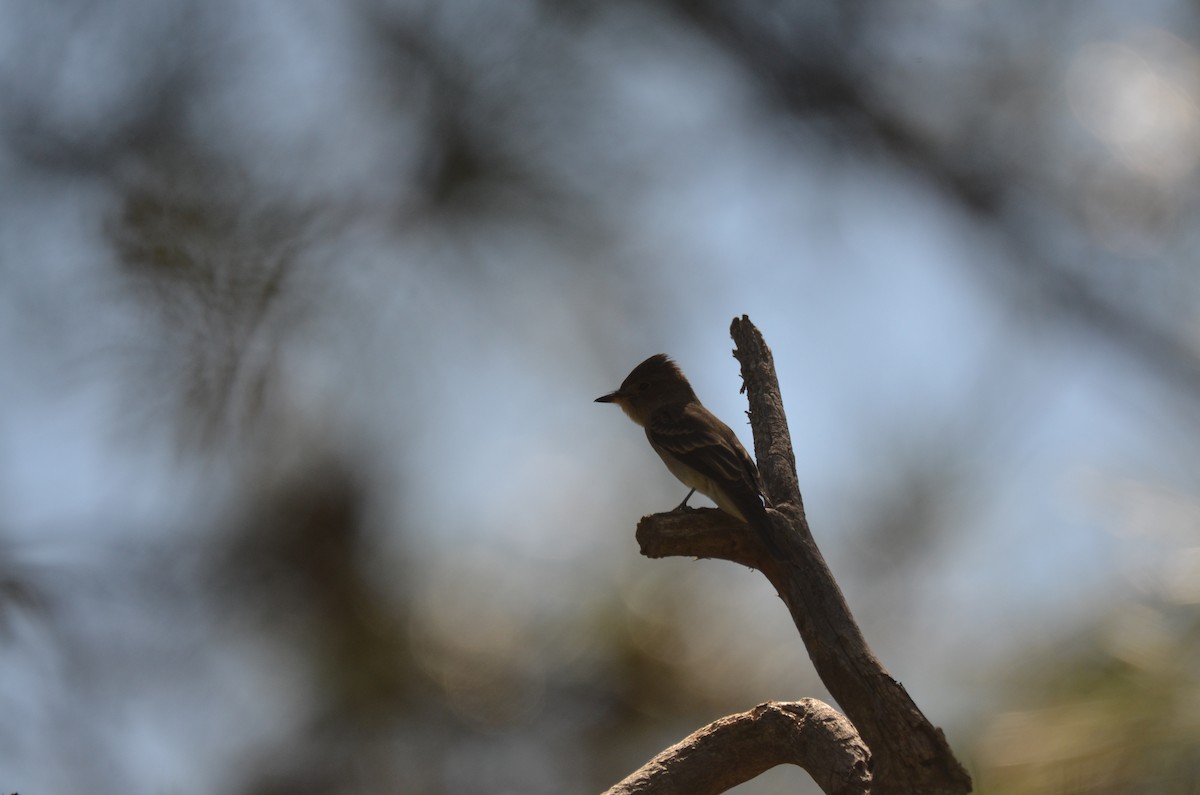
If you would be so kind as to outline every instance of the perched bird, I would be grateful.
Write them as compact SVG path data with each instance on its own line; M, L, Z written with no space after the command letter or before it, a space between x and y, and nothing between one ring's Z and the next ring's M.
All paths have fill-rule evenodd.
M722 511L754 527L771 553L779 558L779 550L769 539L769 533L764 529L767 519L761 482L755 463L731 429L702 405L679 366L664 353L647 359L635 368L617 390L597 398L595 402L617 403L634 422L643 427L650 444L672 473L691 490L675 510L683 509L694 492L699 491L713 500Z

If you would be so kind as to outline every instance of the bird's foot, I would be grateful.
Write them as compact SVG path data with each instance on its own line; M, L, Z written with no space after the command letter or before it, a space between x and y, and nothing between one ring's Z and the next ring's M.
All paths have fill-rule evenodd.
M689 510L695 510L686 504L695 491L694 487L685 497L682 502L670 512L683 512Z

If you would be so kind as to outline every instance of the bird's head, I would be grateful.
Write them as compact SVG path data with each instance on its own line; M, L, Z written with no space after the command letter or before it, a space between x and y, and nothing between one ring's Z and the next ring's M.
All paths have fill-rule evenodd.
M653 412L665 406L685 404L695 399L695 394L686 378L676 363L664 354L657 354L640 363L626 378L617 390L597 398L595 402L612 403L618 404L634 422L644 426Z

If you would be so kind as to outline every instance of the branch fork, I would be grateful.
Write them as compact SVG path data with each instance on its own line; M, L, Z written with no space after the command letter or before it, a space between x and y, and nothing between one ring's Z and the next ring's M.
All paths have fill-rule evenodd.
M750 711L718 720L664 751L604 795L722 792L778 764L791 763L805 768L826 793L874 793L878 795L960 795L971 791L971 779L950 749L941 730L933 726L870 650L811 534L803 508L792 446L771 353L758 329L744 316L734 319L731 330L750 408L748 412L761 476L774 508L768 510L771 538L785 554L774 559L744 524L714 508L643 516L636 530L642 554L652 558L676 556L724 559L760 570L771 582L790 613L821 680L845 714L811 698L796 702L768 702ZM708 772L696 779L697 768Z

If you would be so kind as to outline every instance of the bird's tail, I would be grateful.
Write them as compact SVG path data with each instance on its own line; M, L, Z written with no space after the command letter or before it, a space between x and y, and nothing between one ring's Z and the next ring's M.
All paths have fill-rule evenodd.
M763 545L774 559L781 560L785 558L784 552L775 541L770 517L766 508L771 506L769 500L764 494L760 502L758 495L754 495L753 500L747 499L738 508L747 522L753 529Z

